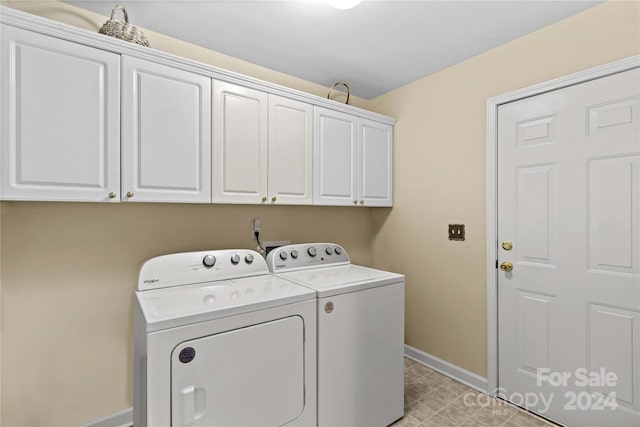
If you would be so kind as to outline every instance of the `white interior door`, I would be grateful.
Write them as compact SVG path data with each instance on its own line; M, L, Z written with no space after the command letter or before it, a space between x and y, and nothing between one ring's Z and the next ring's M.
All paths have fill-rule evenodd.
M500 263L511 263L514 270L498 272L499 384L501 396L559 422L574 426L640 426L640 118L640 71L636 69L499 106L498 113L498 250Z

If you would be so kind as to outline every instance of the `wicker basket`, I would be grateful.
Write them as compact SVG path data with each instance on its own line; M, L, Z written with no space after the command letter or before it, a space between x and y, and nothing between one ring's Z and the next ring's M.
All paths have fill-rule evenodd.
M125 7L121 5L116 5L112 10L110 19L106 21L99 31L100 34L103 34L123 40L141 45L147 47L149 46L149 42L145 35L136 27L129 24L128 17ZM124 22L119 20L114 19L118 10L122 11L124 18Z

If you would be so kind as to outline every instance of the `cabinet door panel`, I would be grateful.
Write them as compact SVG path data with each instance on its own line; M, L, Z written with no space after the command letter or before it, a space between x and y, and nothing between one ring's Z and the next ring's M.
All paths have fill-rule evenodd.
M314 204L325 205L352 205L357 198L356 175L356 139L357 135L356 130L357 117L319 107L315 107L314 124Z
M313 137L312 129L313 111L312 105L273 95L269 95L269 107L268 180L269 202L281 204L311 204L313 200L312 193L312 159Z
M184 202L209 203L211 196L211 80L207 77L140 59L123 57L123 160L122 166L123 188L123 199L131 201ZM134 196L128 197L129 191Z
M109 193L119 194L120 100L119 55L3 25L1 31L1 61L2 83L2 195L3 199L28 200L115 201L117 197L109 198Z
M213 202L232 203L262 203L262 198L267 196L267 141L268 97L266 93L219 81L214 81L213 110Z
M392 131L391 126L360 118L359 134L359 200L365 206L392 206L392 162L393 158Z

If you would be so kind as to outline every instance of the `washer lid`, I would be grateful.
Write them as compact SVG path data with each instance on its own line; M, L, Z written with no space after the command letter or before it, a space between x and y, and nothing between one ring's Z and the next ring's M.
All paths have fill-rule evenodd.
M324 297L376 287L404 281L404 275L349 264L332 267L324 267L280 273L278 275L310 288L316 290L318 297Z
M315 292L311 290L276 276L268 274L258 276L167 288L135 292L146 321L146 328L148 332L171 328L283 305L316 298Z

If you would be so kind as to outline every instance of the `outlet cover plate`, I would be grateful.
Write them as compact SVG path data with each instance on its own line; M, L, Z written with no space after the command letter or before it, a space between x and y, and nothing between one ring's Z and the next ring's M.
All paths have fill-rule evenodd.
M465 239L465 225L463 224L449 224L448 227L448 235L449 240L464 241Z

